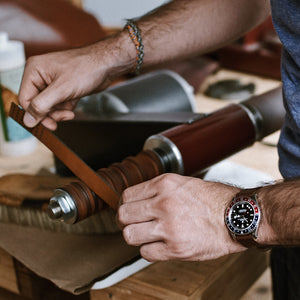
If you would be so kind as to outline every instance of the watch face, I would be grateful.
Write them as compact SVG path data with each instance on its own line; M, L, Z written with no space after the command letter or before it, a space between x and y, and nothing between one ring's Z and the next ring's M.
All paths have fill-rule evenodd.
M248 197L240 197L233 200L230 205L227 209L225 213L225 220L226 224L230 231L236 234L243 235L251 233L255 230L259 221L260 213L259 209L256 202L252 198Z

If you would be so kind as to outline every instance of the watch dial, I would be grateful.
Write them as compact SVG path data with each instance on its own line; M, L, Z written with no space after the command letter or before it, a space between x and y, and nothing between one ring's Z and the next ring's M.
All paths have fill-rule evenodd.
M243 230L249 227L250 227L253 222L255 214L253 206L250 203L243 201L237 203L232 207L230 220L233 227L240 230Z

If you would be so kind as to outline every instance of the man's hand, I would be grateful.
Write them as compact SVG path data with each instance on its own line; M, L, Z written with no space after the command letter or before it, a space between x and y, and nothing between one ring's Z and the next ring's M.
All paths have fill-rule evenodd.
M24 123L29 127L34 127L40 120L47 127L53 131L56 127L56 122L74 118L73 108L74 110L78 98L92 91L102 83L104 74L99 71L99 63L93 57L93 53L89 53L88 48L79 49L62 52L57 52L33 57L28 59L24 73L19 95L19 101L21 105L26 111L24 119Z
M74 115L72 111L78 98L96 91L103 90L114 78L131 70L136 62L136 50L127 30L125 30L87 47L62 52L58 52L31 58L27 62L20 91L19 102L26 111L24 121L25 125L32 127L41 122L51 130L55 129L59 120L72 119ZM197 54L209 52L237 39L264 20L270 13L269 0L257 0L253 1L243 0L228 1L219 0L213 1L183 0L181 1L171 1L141 18L138 22L138 26L142 34L144 49L143 67L159 64L180 59ZM204 30L193 30L196 28L207 28Z
M31 57L27 61L19 94L19 102L26 112L24 119L25 126L33 127L40 122L45 126L51 130L55 130L57 126L57 121L72 119L74 115L73 111L79 98L93 92L100 91L107 87L113 79L122 74L131 67L132 62L128 57L128 52L124 49L120 49L119 44L121 41L125 48L129 43L130 50L135 50L126 32L86 47Z
M207 182L200 179L172 174L165 174L158 177L125 190L122 195L122 202L118 211L117 221L123 229L124 238L129 245L141 246L140 252L143 257L149 261L166 260L210 260L228 254L245 250L245 248L232 240L224 222L224 213L226 205L240 189L219 183Z

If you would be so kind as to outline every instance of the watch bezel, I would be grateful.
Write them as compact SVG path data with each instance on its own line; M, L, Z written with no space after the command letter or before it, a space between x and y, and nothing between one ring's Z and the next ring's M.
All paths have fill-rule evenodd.
M235 235L239 235L243 236L251 234L254 234L256 238L256 231L258 227L258 225L260 221L260 210L258 205L256 201L253 197L247 196L240 196L233 199L230 204L227 208L225 212L225 223L230 232ZM238 229L233 226L231 220L232 208L239 202L245 202L249 203L252 207L254 212L254 215L252 223L247 227L244 229Z

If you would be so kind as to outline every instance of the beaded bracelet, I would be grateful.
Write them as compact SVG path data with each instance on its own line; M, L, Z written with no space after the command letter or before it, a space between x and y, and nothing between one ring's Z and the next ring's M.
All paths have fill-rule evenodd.
M133 41L134 44L136 49L136 60L134 66L133 72L137 75L140 73L141 64L143 63L144 51L144 47L142 43L142 40L141 33L135 22L131 20L127 20L127 22L124 28L128 30L132 41Z

